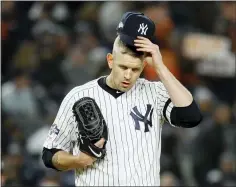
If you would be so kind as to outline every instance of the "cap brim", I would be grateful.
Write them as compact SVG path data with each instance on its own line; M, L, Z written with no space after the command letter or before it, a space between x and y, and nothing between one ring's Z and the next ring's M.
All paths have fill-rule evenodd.
M119 33L120 38L123 43L127 45L132 47L136 47L134 44L134 40L138 38L132 37L131 36L121 33ZM150 39L149 37L149 39L152 43L157 44L157 41L155 37L154 37Z

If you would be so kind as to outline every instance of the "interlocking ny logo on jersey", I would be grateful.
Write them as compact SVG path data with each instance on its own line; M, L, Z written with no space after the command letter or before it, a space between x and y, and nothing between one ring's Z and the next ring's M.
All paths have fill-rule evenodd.
M134 120L135 122L135 128L136 130L140 130L140 123L138 122L143 122L145 126L145 128L144 132L148 132L149 130L148 124L151 128L152 126L152 119L153 109L151 105L152 104L147 104L147 110L145 114L146 115L143 115L138 111L137 106L134 107L130 114ZM149 116L149 120L148 118Z
M139 34L146 35L146 33L148 29L147 23L145 26L144 23L143 23L141 24L140 25L140 26L138 30L138 32L142 32Z

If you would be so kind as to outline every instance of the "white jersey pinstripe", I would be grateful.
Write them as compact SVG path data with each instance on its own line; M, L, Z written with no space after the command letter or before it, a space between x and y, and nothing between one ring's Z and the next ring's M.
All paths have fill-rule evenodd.
M109 139L106 146L107 150L107 155L104 160L94 164L93 168L81 170L75 170L75 182L76 186L118 186L122 185L135 186L149 186L153 185L160 186L160 180L159 173L160 169L161 137L162 124L164 120L163 113L163 109L166 102L169 98L167 91L161 82L151 82L140 78L128 92L124 93L117 98L114 97L99 86L97 82L98 79L89 82L81 86L76 87L70 91L64 99L61 105L52 127L43 146L50 149L53 148L62 149L69 152L71 149L74 155L79 155L79 150L78 145L74 143L78 135L78 130L72 112L72 106L78 99L86 96L94 98L101 110L109 128ZM147 125L149 131L145 132L145 123L139 121L139 126L135 127L135 122L130 114L134 107L144 116L147 110L147 104L150 104L153 110L152 121L152 126ZM166 116L170 124L170 113L173 106L171 101L166 111ZM150 121L150 112L146 119Z

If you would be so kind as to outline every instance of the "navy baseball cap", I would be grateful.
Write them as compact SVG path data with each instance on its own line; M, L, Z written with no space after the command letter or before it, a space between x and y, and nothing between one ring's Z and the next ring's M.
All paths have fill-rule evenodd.
M142 13L136 12L126 12L122 17L120 22L117 28L117 32L122 42L129 46L134 46L134 40L137 39L137 36L142 36L147 38L154 43L156 43L155 36L154 37L155 31L155 23L149 18Z

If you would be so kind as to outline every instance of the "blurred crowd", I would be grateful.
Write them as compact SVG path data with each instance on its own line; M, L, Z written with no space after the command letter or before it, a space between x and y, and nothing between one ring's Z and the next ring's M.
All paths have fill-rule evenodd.
M116 35L116 28L124 11L141 11L153 19L156 24L156 36L165 64L170 70L192 93L200 107L204 118L198 127L191 129L176 128L164 123L162 137L161 174L161 186L193 185L208 186L236 186L236 68L235 64L236 42L236 2L132 2L112 2L55 2L24 2L2 1L1 6L1 53L2 69L1 78L2 82L1 119L2 136L1 155L1 183L6 186L74 186L74 175L72 171L60 173L44 167L41 160L41 154L43 143L63 98L70 89L76 86L109 73L106 61L106 54L112 50L112 45ZM141 76L149 80L158 81L158 77L152 67L146 67Z

